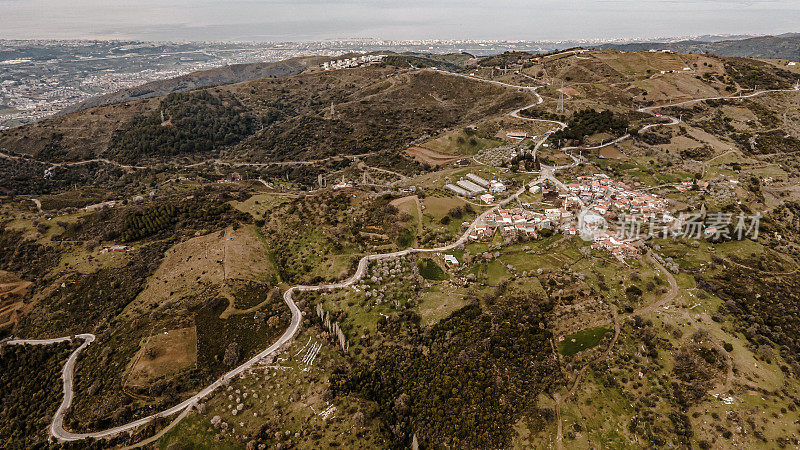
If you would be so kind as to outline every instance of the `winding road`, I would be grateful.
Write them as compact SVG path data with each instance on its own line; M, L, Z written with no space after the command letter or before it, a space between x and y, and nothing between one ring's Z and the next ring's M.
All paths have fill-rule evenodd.
M533 86L524 86L514 85L498 81L485 79L475 76L456 73L438 69L430 69L439 73L468 79L504 87L525 90L532 93L537 99L535 103L521 107L507 114L513 118L534 122L552 123L557 125L563 129L567 127L566 123L554 120L531 118L520 115L521 112L525 110L536 106L544 102L543 97L536 91L545 85Z
M83 334L51 339L19 339L7 341L6 345L47 345L81 338L84 342L70 355L62 370L62 378L64 397L56 412L50 425L50 434L59 441L75 441L90 438L109 438L132 430L148 423L157 418L167 417L187 410L219 388L246 371L266 357L282 349L292 341L300 329L302 315L293 298L295 292L332 290L351 286L363 278L367 271L369 263L377 260L394 258L416 253L431 253L451 250L467 242L471 231L489 214L515 200L528 186L523 186L520 190L478 216L455 242L445 246L427 249L419 248L412 248L384 254L367 255L360 259L355 274L342 282L309 286L305 285L294 286L286 290L283 297L292 314L290 325L280 338L267 348L239 366L223 375L213 383L194 395L173 407L126 424L100 431L87 433L75 433L65 430L63 426L64 417L70 406L74 395L74 369L81 352L95 341L94 334ZM446 73L508 87L528 90L538 98L535 104L512 111L511 116L527 120L555 123L563 128L567 125L561 122L538 119L532 119L519 116L520 111L543 102L542 97L535 91L540 87L516 86L490 80L442 71ZM575 166L581 163L581 158L570 155L575 162L569 166L553 167L543 166L538 182L548 177L553 178L553 173L562 168ZM651 113L655 109L703 101L708 99L699 99L680 103L643 108L639 111ZM761 91L745 96L738 96L730 98L744 98L753 97L769 92L797 92L800 87L790 90ZM679 119L668 116L662 116L671 119L670 123L651 124L644 127L641 131L657 126L677 124ZM631 135L626 135L614 141L593 148L600 148L627 139ZM580 376L580 372L570 392L573 392ZM546 134L537 146L542 144L550 135ZM1 153L0 157L11 157ZM723 99L727 97L714 98Z
M132 430L148 423L157 418L168 417L188 409L234 378L251 368L261 360L288 345L298 333L301 323L302 315L293 298L295 292L333 290L352 286L365 276L370 262L383 259L390 259L416 253L431 253L448 251L466 243L473 228L490 213L514 200L526 190L526 185L521 189L492 208L485 211L474 220L458 240L448 245L429 249L419 248L412 248L384 254L366 255L360 259L355 273L349 278L341 282L308 286L304 285L293 286L285 291L283 298L292 313L291 324L276 342L244 363L222 376L213 383L191 397L168 409L119 426L100 431L87 433L74 433L64 429L63 424L64 417L70 406L74 395L74 368L80 353L95 340L94 334L85 334L49 339L18 339L5 342L9 345L46 345L62 342L70 341L76 338L83 339L84 343L71 354L62 370L62 377L64 397L53 417L50 427L50 434L59 441L75 441L90 438L109 438Z

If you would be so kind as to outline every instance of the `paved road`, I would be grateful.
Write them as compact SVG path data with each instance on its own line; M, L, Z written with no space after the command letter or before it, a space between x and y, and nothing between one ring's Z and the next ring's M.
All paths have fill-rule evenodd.
M644 112L651 112L658 109L670 107L684 106L711 100L731 100L752 98L758 96L768 93L787 92L796 92L800 91L800 84L796 84L792 89L787 89L765 90L757 91L747 95L722 96L716 97L710 97L690 100L674 103L641 108L637 111Z
M60 441L74 441L89 438L102 438L111 437L146 424L159 417L167 417L182 411L192 406L218 388L250 368L263 358L280 349L294 337L299 329L302 315L296 305L291 298L291 292L287 291L284 298L292 313L292 319L290 325L281 337L269 347L238 367L227 373L195 395L170 408L127 424L101 431L88 433L73 433L63 429L63 418L70 406L73 396L73 376L75 363L80 352L94 340L94 336L89 334L76 336L84 339L84 344L72 354L62 370L62 374L64 393L64 399L55 414L50 429L51 435ZM15 341L23 343L37 343L41 344L57 342L72 339L68 337L44 341Z
M73 340L73 336L62 337L49 339L12 339L5 342L6 345L49 345L57 343L66 342ZM92 336L90 340L94 340L94 336L88 334L86 335L78 335L81 336Z
M637 133L641 134L655 127L678 125L681 121L679 118L667 115L660 114L653 112L659 109L677 106L683 106L711 100L730 100L751 98L769 93L790 92L796 92L800 91L800 84L798 84L793 89L764 90L745 95L741 95L718 97L713 97L690 100L676 103L640 108L637 111L650 114L656 117L668 119L669 122L656 123L643 126ZM561 149L562 151L575 150L593 150L617 144L630 138L631 134L626 134L616 139L596 146L586 147L565 147ZM516 113L515 117L526 119L526 118L519 116L519 112L525 108L515 111L512 115ZM545 138L537 144L536 150L543 144L547 137L546 135ZM558 124L565 129L567 125L561 122L553 122ZM568 166L558 166L565 169ZM574 155L569 155L574 159Z
M563 130L569 126L565 123L560 121L523 117L520 113L524 110L538 105L543 103L543 99L537 90L543 86L529 87L531 86L519 86L492 80L488 80L478 77L455 73L439 70L439 72L506 87L523 89L533 93L537 99L536 103L516 109L507 115L518 119L536 122L553 123ZM641 108L637 111L648 113L658 117L663 117L669 119L670 123L658 123L646 125L639 130L640 134L654 127L674 125L681 123L679 119L674 117L653 113L655 109L708 100L728 98L727 97L699 99L670 105L665 105ZM616 139L596 146L586 147L565 147L560 149L561 151L578 150L593 150L616 144L630 138L631 134L626 134ZM546 134L538 141L534 149L534 157L542 145L546 142L553 130L544 133ZM585 162L585 160L578 161L581 159L570 154L568 155L576 161L571 166L556 166L556 168L563 169ZM747 98L762 94L766 92L783 92L781 91L761 91L761 92L741 97L738 96L729 98ZM800 89L797 85L793 90L784 90L787 92L793 92Z
M567 127L566 123L554 120L533 118L525 117L520 114L522 111L536 106L544 102L543 97L536 91L543 86L523 86L506 83L463 74L455 73L437 69L436 71L445 74L464 78L510 88L514 88L529 91L536 97L536 101L532 104L524 106L508 113L510 117L531 122L537 122L555 124L559 129L563 129ZM538 140L533 150L533 157L535 159L539 150L543 144L547 141L549 137L556 129L555 128L546 132L541 139ZM474 157L472 159L481 164L483 164Z
M284 293L283 297L292 314L291 323L282 336L273 344L241 365L227 373L195 395L168 409L126 424L101 431L86 433L75 433L65 430L63 426L63 419L71 404L74 395L73 386L74 368L80 353L96 339L91 333L50 339L23 339L7 341L7 345L20 345L24 344L45 345L69 341L76 337L84 340L83 344L71 354L62 371L64 398L53 417L50 428L50 434L59 441L75 441L90 438L107 438L132 430L148 423L156 418L167 417L186 410L221 386L249 369L265 357L281 349L293 340L300 328L302 314L293 299L295 292L332 290L351 286L363 278L367 271L369 263L376 260L389 259L416 253L444 252L455 248L467 242L470 233L476 224L485 219L486 215L516 199L527 188L524 187L492 208L481 214L456 241L448 245L429 249L419 248L412 248L384 254L367 255L360 259L355 273L349 278L341 282L309 286L301 285L291 287Z
M800 83L792 89L786 90L766 90L757 92L744 96L717 97L698 99L671 104L641 108L637 111L651 114L656 117L669 119L668 123L658 123L646 125L638 131L642 133L654 127L677 125L681 119L671 116L654 113L658 109L673 106L681 106L711 100L750 98L773 92L795 92L800 91ZM561 149L573 159L573 163L569 165L552 167L542 165L540 179L547 177L564 188L562 183L552 175L555 170L564 169L578 165L585 161L585 159L566 152L572 150L593 150L616 144L630 138L630 134L626 134L621 137L607 143L591 147L566 147ZM657 302L635 311L636 314L652 311L672 302L678 292L678 286L672 274L653 258L649 252L648 256L655 265L667 275L671 290ZM588 364L579 370L570 390L564 397L556 396L558 425L556 439L556 448L563 449L562 434L562 424L560 412L560 407L564 400L573 394ZM614 329L615 333L609 346L601 355L601 359L606 357L614 347L619 337L619 323L615 314L614 319ZM726 382L721 389L730 386L732 375L731 369L732 365L729 360ZM549 138L549 132L537 143L536 150ZM514 111L511 116L520 118L519 113L524 108ZM542 98L535 91L533 91L541 101ZM505 85L504 83L492 83ZM566 127L564 123L562 129Z
M552 123L561 127L562 129L567 127L567 124L559 121L544 119L529 118L520 115L521 111L531 108L540 104L544 101L540 94L536 91L543 86L527 86L515 85L493 80L488 80L483 78L436 69L436 71L440 73L464 78L505 87L529 91L537 98L536 102L532 104L519 108L507 114L514 118L528 121L537 122Z
M535 122L539 122L550 123L558 125L562 129L566 128L567 124L563 122L554 120L533 118L528 117L520 115L522 111L542 103L542 99L536 91L532 90L533 93L536 94L539 99L539 102L532 105L529 105L518 109L508 114L512 117L523 120ZM538 89L539 87L533 88Z
M185 410L210 394L218 388L250 368L263 358L280 349L294 337L299 329L302 315L300 311L292 300L291 289L284 294L284 298L292 313L292 319L290 325L281 337L269 347L238 367L220 377L219 379L193 396L170 408L160 412L120 426L96 432L86 433L73 433L63 429L63 419L70 406L74 395L73 386L74 368L80 353L95 340L95 336L91 334L81 334L74 337L84 339L83 344L71 354L62 370L64 397L53 417L50 427L50 434L59 441L75 441L90 438L105 438L114 436L146 424L159 417L167 417ZM8 345L46 345L73 340L73 336L40 340L28 339L12 340L7 342Z
M587 147L579 146L562 147L560 151L579 150L594 150L617 144L632 137L628 132L624 135L609 142L602 143L599 145ZM641 109L638 111L649 113L661 118L665 118L669 119L669 122L656 123L643 126L637 133L642 133L654 127L676 125L680 123L680 119L670 116L658 114L654 114L654 113ZM574 156L570 155L574 160Z
M355 273L343 282L310 286L300 285L291 287L284 293L283 297L292 314L291 323L282 336L273 344L241 365L227 373L195 395L176 405L165 410L126 424L101 431L86 433L72 433L63 428L63 419L71 404L74 394L73 387L74 368L80 353L96 339L93 334L83 334L75 336L84 340L83 344L71 354L62 371L64 398L53 418L50 428L51 435L59 441L75 441L90 438L108 438L132 430L148 423L156 418L167 417L186 410L227 382L254 366L257 362L287 345L296 335L300 328L302 313L296 305L293 297L295 292L332 290L351 286L363 278L367 271L369 263L376 260L394 258L414 253L431 253L448 251L466 243L475 225L483 221L488 214L516 199L528 188L524 186L518 191L477 217L459 239L451 244L430 249L414 248L383 254L367 255L360 259ZM8 341L9 345L31 344L36 345L45 345L73 340L73 336L40 340L29 339ZM540 182L548 174L552 177L552 169L540 175ZM493 82L491 83L515 87L504 83ZM543 100L536 94L539 103ZM535 92L536 88L527 88Z
M475 219L461 237L452 244L429 249L413 248L390 253L364 256L359 262L355 273L349 278L342 282L309 286L300 285L291 287L284 293L283 297L292 314L291 323L282 336L273 344L241 365L227 373L195 395L172 407L160 412L120 426L96 432L86 433L73 433L63 429L63 419L70 406L74 395L73 386L74 368L80 353L96 339L91 333L50 339L24 339L7 341L6 345L47 345L59 342L69 341L75 338L83 339L83 344L71 354L62 370L64 397L53 417L50 428L51 435L60 441L73 441L91 438L107 438L129 431L146 424L159 417L167 417L186 410L228 382L249 369L259 361L290 343L300 329L302 314L293 299L294 292L332 290L351 286L360 280L366 273L369 263L376 260L393 258L415 253L431 253L448 251L466 243L476 224L484 220L486 215L493 212L518 198L528 186L524 187ZM548 167L544 166L537 182L541 182L545 178L556 180L552 173L562 167ZM489 80L481 80L494 84L529 90L537 96L537 106L542 100L534 87L515 86ZM770 92L791 92L800 90L797 86L792 90L762 91L738 98L746 98ZM649 112L657 108L681 105L675 104L655 107L643 108L641 112ZM575 161L570 167L580 164L580 160L571 155ZM646 126L643 130L662 125L667 124L654 124ZM477 79L477 78L459 74L451 75ZM678 119L670 117L675 124ZM691 100L695 102L709 99Z
M75 338L83 339L84 343L71 353L67 361L62 369L62 378L64 397L56 412L53 417L50 428L50 433L58 439L60 432L64 432L63 427L63 419L65 414L71 403L73 397L74 369L79 354L96 339L93 334L81 334L79 335L48 339L24 339L12 340L5 343L8 345L49 345L57 343L71 341Z

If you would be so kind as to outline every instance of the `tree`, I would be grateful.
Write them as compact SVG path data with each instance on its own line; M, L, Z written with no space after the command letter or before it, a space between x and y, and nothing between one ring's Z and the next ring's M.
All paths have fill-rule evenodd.
M230 342L225 351L223 359L223 363L227 366L232 367L238 362L239 358L239 353L240 349L238 343L234 342Z

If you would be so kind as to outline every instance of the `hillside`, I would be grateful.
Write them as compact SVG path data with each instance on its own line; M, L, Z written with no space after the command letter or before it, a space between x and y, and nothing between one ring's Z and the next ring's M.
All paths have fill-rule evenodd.
M0 133L0 151L32 155L39 159L54 161L77 161L99 157L130 163L162 156L189 156L216 157L225 149L231 156L264 162L298 159L314 159L384 150L402 150L404 145L424 135L524 104L528 96L514 91L428 71L398 69L389 66L355 71L311 72L283 78L271 78L198 90L189 93L98 107L42 121L32 125ZM216 137L205 137L200 129L220 120L226 110L232 113L228 125L217 123ZM330 103L334 104L334 117L330 116ZM311 91L306 86L318 86Z
M231 65L192 73L169 79L150 82L142 85L95 97L63 110L58 115L63 115L95 107L127 102L155 97L163 96L171 93L184 92L204 87L237 83L254 79L280 77L296 74L308 68L319 64L329 59L324 57L304 57L275 62L271 62Z
M668 50L681 53L694 53L698 54L709 53L721 56L782 59L793 61L800 61L800 34L793 33L775 36L761 36L742 39L726 40L715 42L693 41L682 41L669 43L651 42L624 44L606 44L596 47L599 49L629 51Z
M13 448L43 442L42 430L55 418L55 438L106 447L134 445L154 436L156 448L672 448L789 448L797 446L800 397L800 274L800 68L776 60L665 52L574 49L544 55L510 52L478 60L453 54L443 60L466 69L449 73L432 57L401 55L379 64L329 71L316 69L91 108L0 133L0 338L39 346L0 347L0 363L18 366L11 375L42 361L48 369L27 381L0 385L0 396L21 404L7 409L0 441ZM58 369L67 350L76 354L71 404L57 407ZM61 338L66 344L15 340ZM39 406L25 404L25 398L48 399Z

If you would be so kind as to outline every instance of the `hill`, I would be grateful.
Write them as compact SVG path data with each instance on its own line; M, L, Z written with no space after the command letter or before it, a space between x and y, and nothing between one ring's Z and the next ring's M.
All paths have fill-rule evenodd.
M793 33L775 36L762 36L731 40L725 40L716 42L696 41L682 41L670 43L654 42L648 42L625 44L606 44L596 47L599 49L629 51L668 50L681 53L709 53L721 56L784 59L795 61L800 60L800 34Z
M298 159L314 159L384 150L402 150L406 144L424 135L524 104L530 97L514 90L435 72L403 69L388 65L357 70L314 71L282 78L270 78L173 94L163 97L97 107L61 116L0 133L0 151L32 155L36 158L51 161L76 161L100 157L126 163L141 162L148 159L181 156L216 157L225 149L231 156L264 162ZM329 116L332 102L335 112Z
M64 416L64 432L122 431L106 442L77 441L74 445L129 446L156 435L155 448L250 448L779 448L796 446L800 409L800 268L800 86L800 68L776 60L665 52L572 49L545 55L507 53L477 61L463 54L444 59L469 69L453 74L415 64L445 66L431 56L405 55L377 64L342 70L310 69L287 77L258 79L89 109L0 133L0 337L53 338L89 332L95 340L76 355L74 397ZM53 416L62 353L1 346L0 363L16 366L0 394L19 403L7 408L0 441L15 447L38 444ZM17 374L46 361L41 375L21 382ZM163 414L141 425L135 419Z
M90 108L162 96L172 93L183 92L209 86L231 84L261 78L283 77L299 73L308 68L319 64L329 59L325 57L302 57L276 62L271 62L231 65L192 73L169 79L156 81L92 98L73 106L64 109L58 114L63 115Z

